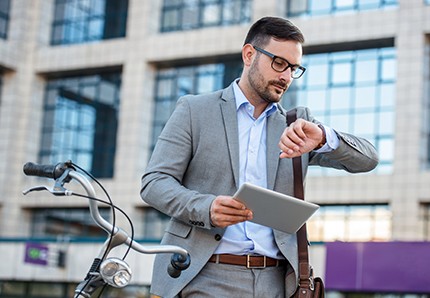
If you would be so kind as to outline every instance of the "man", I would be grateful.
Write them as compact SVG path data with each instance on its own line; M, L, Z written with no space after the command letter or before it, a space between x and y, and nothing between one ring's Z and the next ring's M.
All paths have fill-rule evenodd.
M210 94L182 97L160 136L142 179L141 196L147 203L172 217L161 244L177 245L186 249L191 255L191 265L177 280L168 276L166 269L170 261L170 255L158 255L155 261L151 293L164 297L288 297L296 290L298 265L296 236L250 222L253 213L231 197L245 181L286 194L293 195L293 174L291 157L302 156L304 169L309 165L317 165L355 172L369 171L376 167L378 160L375 150L367 141L345 133L337 132L313 119L306 108L297 108L298 120L286 128L286 113L278 103L294 79L300 77L305 70L301 65L303 36L299 29L286 19L271 17L266 17L259 20L250 28L242 49L243 69L241 77L225 89Z

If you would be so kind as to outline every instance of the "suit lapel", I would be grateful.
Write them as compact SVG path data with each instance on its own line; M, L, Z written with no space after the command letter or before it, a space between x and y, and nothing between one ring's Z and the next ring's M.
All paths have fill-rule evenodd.
M233 88L233 85L231 85L225 89L222 95L220 107L227 139L227 144L230 155L230 159L236 186L238 189L239 185L239 144L238 129L236 105ZM279 163L279 149L278 145L280 137L286 126L286 117L282 113L280 109L267 118L267 147L266 151L267 161L267 185L268 189L274 189L274 185Z
M222 95L221 108L221 112L223 119L224 126L227 139L227 144L230 155L230 159L236 186L238 189L239 185L239 143L238 128L236 108L236 104L234 96L233 85L231 85L225 89Z
M269 116L267 120L267 141L266 139L267 145L266 153L267 155L267 185L268 189L274 189L274 185L278 168L279 162L279 158L280 150L278 145L281 135L286 127L286 117L278 111Z

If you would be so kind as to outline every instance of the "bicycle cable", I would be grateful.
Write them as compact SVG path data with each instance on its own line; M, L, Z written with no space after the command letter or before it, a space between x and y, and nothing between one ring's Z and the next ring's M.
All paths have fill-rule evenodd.
M126 212L117 206L110 202L107 202L101 199L78 193L73 192L73 195L96 201L110 206L112 208L117 210L125 216L130 225L131 229L131 234L130 238L133 239L134 235L134 227L132 223L131 219L126 213ZM76 297L82 296L82 292L85 287L90 283L91 279L91 277L90 277L85 285L77 295ZM131 248L131 241L129 246L127 250L123 257L123 261L124 260ZM105 284L100 292L98 297L100 297L107 285L108 284ZM104 254L105 255L108 251L106 250ZM110 241L109 244L111 243Z
M126 218L129 223L130 227L130 238L131 240L127 250L126 251L122 259L124 260L128 254L131 249L133 240L134 240L134 226L129 216L120 208L113 204L113 202L109 194L105 188L92 174L88 172L84 169L77 165L72 162L72 165L76 167L91 178L102 190L106 196L109 201L109 203L100 199L91 197L84 195L80 195L89 199L93 199L100 202L108 205L111 206L113 219L112 218L112 223L113 227L111 233L111 239L114 232L115 225L116 221L115 209L121 212ZM107 254L104 254L103 259L105 258ZM111 242L109 242L110 246Z
M96 201L110 206L112 211L112 229L110 233L109 241L105 251L103 254L102 260L106 258L109 252L109 248L112 242L114 231L115 233L116 221L116 217L115 210L120 211L126 218L129 223L130 227L130 238L131 240L125 253L122 259L123 261L130 251L132 246L132 243L134 239L134 226L129 216L122 209L115 205L114 205L112 200L109 194L102 184L90 173L78 165L72 162L71 164L88 176L101 188L107 198L109 202L104 201L104 200L86 195L73 192L74 195ZM85 285L77 295L76 297L81 296L83 290L90 282L92 278L90 277ZM106 284L105 284L97 297L101 297L102 294L106 287Z

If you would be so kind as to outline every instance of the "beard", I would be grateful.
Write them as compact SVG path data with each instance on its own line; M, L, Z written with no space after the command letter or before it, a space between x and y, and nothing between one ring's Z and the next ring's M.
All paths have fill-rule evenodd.
M289 87L287 82L278 80L274 80L266 81L260 71L256 61L254 61L251 66L249 72L248 80L250 85L255 93L263 100L268 103L276 103L280 101L283 95Z

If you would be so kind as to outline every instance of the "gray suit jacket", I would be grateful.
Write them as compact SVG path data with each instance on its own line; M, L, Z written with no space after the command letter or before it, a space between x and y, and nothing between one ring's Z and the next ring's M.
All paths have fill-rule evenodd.
M167 215L172 216L161 244L177 245L186 249L191 255L191 266L176 279L171 278L166 272L170 259L170 255L162 254L156 256L151 289L151 293L164 297L173 297L198 274L215 250L225 230L212 227L210 223L209 211L211 203L217 195L233 195L239 186L239 155L238 130L235 99L232 85L224 89L209 94L184 96L178 101L177 106L161 134L142 179L141 195L144 201ZM320 154L311 152L302 156L304 176L308 165L317 165L345 170L349 172L362 172L369 171L376 167L378 160L374 147L367 141L348 134L337 132L340 139L340 146L332 152ZM267 119L267 188L293 196L293 176L291 159L280 159L278 143L281 135L286 126L286 113L281 107ZM277 245L291 265L286 276L286 298L296 290L298 261L296 235L288 234L275 230L274 234ZM298 117L317 122L310 115L307 108L298 108Z

